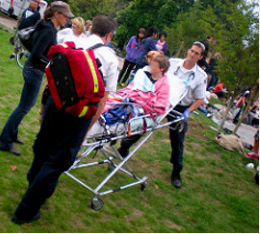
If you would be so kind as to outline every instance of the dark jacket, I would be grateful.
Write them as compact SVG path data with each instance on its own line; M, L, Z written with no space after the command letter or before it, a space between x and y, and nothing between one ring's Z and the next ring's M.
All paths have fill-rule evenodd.
M48 22L41 22L37 25L32 41L32 50L30 55L28 61L29 64L36 69L43 71L50 60L47 57L48 52L51 46L57 44L56 36L57 32L51 20L46 21Z
M41 19L40 13L37 11L34 12L32 11L28 8L23 12L21 21L18 27L19 30L21 30L28 27L34 26L37 22L38 21ZM28 12L30 13L27 13Z
M142 48L137 57L136 64L140 65L141 66L142 66L147 65L143 63L143 57L149 53L147 52L153 51L157 51L156 45L154 40L150 37L146 38L141 41L141 46Z

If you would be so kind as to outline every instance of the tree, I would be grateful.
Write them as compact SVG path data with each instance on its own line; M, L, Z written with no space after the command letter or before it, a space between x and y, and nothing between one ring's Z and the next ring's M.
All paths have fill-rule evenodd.
M119 47L123 48L124 45L129 39L132 35L135 35L137 30L142 27L147 28L151 26L156 26L159 30L163 30L166 26L170 27L176 20L178 14L186 12L194 4L194 0L187 0L183 1L179 0L157 0L153 1L147 0L132 0L126 8L118 12L116 19L119 25L117 32L116 40L118 41Z

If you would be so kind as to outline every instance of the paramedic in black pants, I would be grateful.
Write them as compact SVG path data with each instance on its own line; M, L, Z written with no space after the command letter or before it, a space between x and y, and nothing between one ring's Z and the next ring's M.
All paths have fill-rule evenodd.
M207 76L205 72L196 64L203 56L205 50L205 46L200 42L194 42L190 49L188 50L187 59L170 59L170 66L168 74L173 74L178 77L186 83L188 90L187 94L184 98L175 108L175 110L181 113L184 120L184 129L180 132L171 128L169 129L170 135L171 145L172 151L171 158L171 162L173 165L173 169L171 177L171 182L174 187L179 188L181 187L182 183L180 175L183 167L183 153L184 149L185 133L187 132L188 126L187 121L190 113L195 110L200 106L203 101L206 92ZM172 120L172 116L168 116L168 121ZM174 127L174 125L170 127Z
M51 197L54 192L61 174L69 169L75 161L76 156L85 137L88 128L92 120L96 118L96 116L88 119L75 117L70 115L63 111L57 109L51 96L50 96L44 109L40 131L37 136L33 147L34 155L34 159L31 167L28 173L27 178L29 183L29 187L17 208L13 217L12 221L18 224L28 223L36 220L40 218L40 208L49 197ZM93 20L93 33L102 30L98 39L106 45L113 38L113 34L116 29L116 24L114 20L109 17L103 16L98 16ZM117 62L114 67L116 72L114 73L112 83L115 81L112 87L112 84L105 86L115 89L117 85ZM111 79L110 75L112 71L108 70L109 71L103 71L104 79L110 83ZM100 106L103 108L104 97L98 107L97 113L102 112ZM104 50L110 52L110 49L104 46ZM111 57L105 57L111 61ZM100 26L101 29L95 29ZM104 60L102 65L105 65ZM100 19L99 21L96 18Z
M187 59L170 59L170 67L167 73L171 79L171 75L177 76L187 84L188 90L187 94L183 100L175 108L175 110L181 113L184 120L184 128L182 132L175 130L170 129L170 136L172 152L171 158L171 162L173 165L173 171L171 177L171 181L173 185L177 188L181 188L181 180L180 173L183 167L183 154L184 146L185 134L188 128L187 121L190 113L198 108L202 103L205 96L206 91L207 77L206 73L196 64L203 56L205 48L201 42L194 42L192 46L188 51ZM121 141L121 145L118 151L123 157L127 156L129 152L129 148L136 142L140 139L142 135L136 135L126 138ZM173 119L171 116L167 116L168 120L170 121Z

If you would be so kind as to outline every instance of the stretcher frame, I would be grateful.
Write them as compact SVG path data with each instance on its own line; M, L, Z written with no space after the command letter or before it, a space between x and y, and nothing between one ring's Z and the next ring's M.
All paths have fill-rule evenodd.
M181 113L175 111L172 106L167 112L164 116L161 117L159 121L154 123L156 124L151 127L147 127L146 131L142 130L131 132L131 136L141 134L147 133L147 135L142 139L137 144L126 157L123 158L119 153L113 144L108 145L107 143L115 142L116 141L128 137L128 127L133 121L150 117L150 115L145 115L136 117L131 119L125 124L126 130L124 134L117 136L113 136L106 138L97 140L93 142L89 142L87 141L83 143L83 147L86 148L82 154L78 156L74 163L70 168L65 174L78 183L90 191L94 194L91 200L91 205L92 209L98 211L103 207L104 203L100 197L108 194L117 192L141 184L141 190L144 191L148 184L148 179L145 175L141 178L134 174L132 170L128 165L127 162L135 153L151 136L156 130L169 126L171 129L170 125L175 124L175 129L179 129L181 132L183 125L183 118L181 118ZM111 170L107 176L94 188L91 187L72 174L71 172L76 169L100 165L108 164ZM101 191L102 187L116 174L119 170L131 177L136 181L128 184L122 185L116 188L108 189L110 190ZM105 158L104 160L87 163L81 163L81 159L88 157L93 151L99 149ZM173 120L165 123L161 122L168 115L174 118ZM115 159L119 159L121 163L114 163L113 160Z
M169 104L169 107L165 114L157 118L153 115L154 124L143 129L142 130L138 129L130 132L131 122L142 119L145 123L145 119L151 117L150 115L143 115L132 118L124 124L124 131L118 135L109 135L109 130L108 132L104 125L104 129L108 134L104 139L104 137L88 139L84 142L82 146L84 149L82 154L76 158L74 164L64 173L78 183L93 193L93 197L91 199L91 206L93 210L97 211L103 208L104 202L100 197L108 194L117 192L137 185L141 185L141 191L143 191L147 188L148 182L148 177L145 176L141 177L137 176L132 170L127 163L129 160L144 143L150 138L153 133L159 129L166 127L176 130L183 131L183 118L181 113L174 110L175 105ZM90 167L99 165L108 165L109 170L109 174L94 188L85 183L74 175L71 172L77 169ZM131 135L131 136L148 133L143 138L132 147L133 148L126 157L122 157L113 144L118 140L125 138ZM118 187L102 191L102 187L119 171L120 171L133 178L135 180L130 183L122 185ZM96 150L100 150L105 159L103 160L86 163L82 163L80 162ZM187 90L185 90L181 95L179 100L177 103L185 97ZM168 116L170 116L172 120L165 122L162 121ZM119 160L119 163L112 162L114 159ZM105 121L104 117L102 121Z

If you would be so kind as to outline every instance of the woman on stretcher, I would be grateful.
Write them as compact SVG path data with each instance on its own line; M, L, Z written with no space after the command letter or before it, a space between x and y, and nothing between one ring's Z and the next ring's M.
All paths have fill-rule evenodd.
M168 83L168 79L166 73L170 65L167 57L163 55L157 55L152 58L149 64L149 69L146 68L138 70L133 81L125 88L118 91L117 94L113 94L109 95L106 106L103 113L105 112L104 117L112 107L116 104L122 102L122 100L128 98L134 101L134 103L142 107L144 114L149 114L151 115L156 114L157 116L162 115L166 112L168 106L170 87ZM122 140L120 149L118 150L120 154L124 157L128 154L130 147L141 138L142 135L133 135L135 136L128 137Z
M117 103L119 103L123 100L127 99L131 99L136 104L142 107L144 114L148 114L152 115L154 114L159 115L163 115L166 111L168 103L169 97L169 91L170 89L167 78L166 73L169 67L169 62L167 57L162 55L158 55L151 59L148 72L147 69L142 69L138 70L133 81L125 88L120 90L115 94L110 94L105 107L103 113L109 110Z

